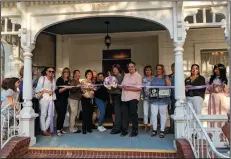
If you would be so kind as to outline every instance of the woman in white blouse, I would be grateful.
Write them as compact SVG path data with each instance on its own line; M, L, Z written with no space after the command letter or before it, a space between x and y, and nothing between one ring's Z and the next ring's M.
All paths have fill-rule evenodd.
M54 68L50 67L49 67L45 69L46 71L46 75L39 78L36 89L36 93L39 94L40 98L39 97L40 115L40 126L44 136L52 136L51 132L48 131L49 128L51 123L51 118L53 118L54 108L54 101L56 98L56 96L54 92L56 88L56 82L54 78L54 74L55 72Z

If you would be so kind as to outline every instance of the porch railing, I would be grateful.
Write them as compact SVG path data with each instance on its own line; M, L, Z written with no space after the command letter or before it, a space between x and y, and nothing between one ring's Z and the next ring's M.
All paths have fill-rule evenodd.
M229 143L227 139L224 135L222 130L222 126L224 126L225 122L228 120L227 115L198 115L198 117L202 124L204 128L211 140L217 149L218 148L227 148L229 147Z
M21 103L14 103L14 106L12 110L12 106L9 104L5 106L5 107L1 109L1 149L8 143L11 138L18 135L19 133L19 121L20 123L19 113L21 110Z
M207 130L203 127L202 123L196 114L193 108L191 103L184 103L185 121L186 119L185 127L185 131L184 138L186 138L189 142L193 151L195 158L229 158L229 156L227 156L219 152L218 151L213 142L206 131Z

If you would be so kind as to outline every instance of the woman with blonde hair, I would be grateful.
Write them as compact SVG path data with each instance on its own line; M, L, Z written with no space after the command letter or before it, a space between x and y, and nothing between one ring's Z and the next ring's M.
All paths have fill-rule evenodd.
M169 97L164 97L158 96L160 95L153 97L154 96L150 96L151 110L152 118L153 130L151 136L156 136L157 134L157 118L158 112L160 115L160 127L161 125L159 137L162 138L165 136L165 129L167 118L167 109L170 99L170 95L169 93ZM156 67L156 74L154 77L151 82L151 86L171 86L171 82L169 78L165 73L164 65L160 64L159 63Z
M55 91L57 100L55 102L55 106L57 114L57 119L56 126L57 136L61 136L68 133L65 130L64 132L63 126L67 109L68 104L69 90L73 87L68 85L70 85L70 69L68 68L64 68L62 72L62 73L61 77L58 78L56 84L57 88ZM59 87L61 86L66 86L64 87Z

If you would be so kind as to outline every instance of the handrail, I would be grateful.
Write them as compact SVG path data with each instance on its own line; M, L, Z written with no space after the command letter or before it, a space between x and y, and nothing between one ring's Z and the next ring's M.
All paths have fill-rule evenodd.
M193 115L193 116L195 119L205 138L205 139L208 143L208 145L211 149L218 157L223 158L229 158L229 156L227 156L217 151L217 150L210 138L202 125L201 121L198 118L198 117L195 112L193 108L191 103L186 103L186 107L187 105L189 109ZM190 143L192 147L193 150L195 151L195 149L192 144L193 143ZM186 116L188 116L188 113L186 113ZM195 156L198 157L200 156ZM198 147L197 149L199 149ZM193 153L195 154L195 152Z
M17 136L19 132L16 135L16 113L17 113L20 112L21 108L21 103L17 102L18 103L14 103L13 116L13 125L10 125L10 120L11 122L12 118L10 115L12 108L11 109L11 104L7 104L4 108L1 109L1 132L2 130L1 135L1 149L9 142L12 137ZM6 141L5 139L3 143L3 137L6 137ZM20 110L17 112L16 112L16 108ZM3 133L3 132L7 134L4 134L5 135L7 136L3 136ZM13 128L13 134L11 131ZM7 122L7 125L6 124L5 126L5 122ZM6 125L7 126L7 130L6 127ZM18 105L19 107L16 106ZM4 132L5 130L6 132Z

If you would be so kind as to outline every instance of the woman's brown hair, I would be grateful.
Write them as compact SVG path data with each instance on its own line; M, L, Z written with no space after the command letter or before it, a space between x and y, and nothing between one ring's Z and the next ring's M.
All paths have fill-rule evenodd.
M74 70L73 73L73 79L74 77L74 76L76 73L77 72L81 73L80 72L79 70Z
M143 72L144 70L144 74L146 77L146 69L148 69L148 67L151 71L151 76L153 74L152 71L152 66L148 65L145 66Z
M66 67L62 70L62 76L61 74L62 78L64 78L64 74L67 70L69 74L68 78L68 81L70 81L70 69Z
M15 77L11 77L13 78L10 78L8 84L7 85L8 89L12 89L15 93L17 91L17 87L16 89L15 84L18 80L19 82L19 79Z
M5 91L6 90L8 89L8 85L10 78L5 78L2 82L1 89L2 87Z
M156 67L157 70L157 67L161 67L163 75L165 75L165 68L163 64L157 64Z
M198 75L200 75L200 68L198 64L192 64L191 69L191 77L192 75L192 69L195 65L198 69Z
M123 70L122 70L120 65L119 64L115 64L112 66L112 70L113 72L113 68L117 68L120 74L124 73L123 72Z

